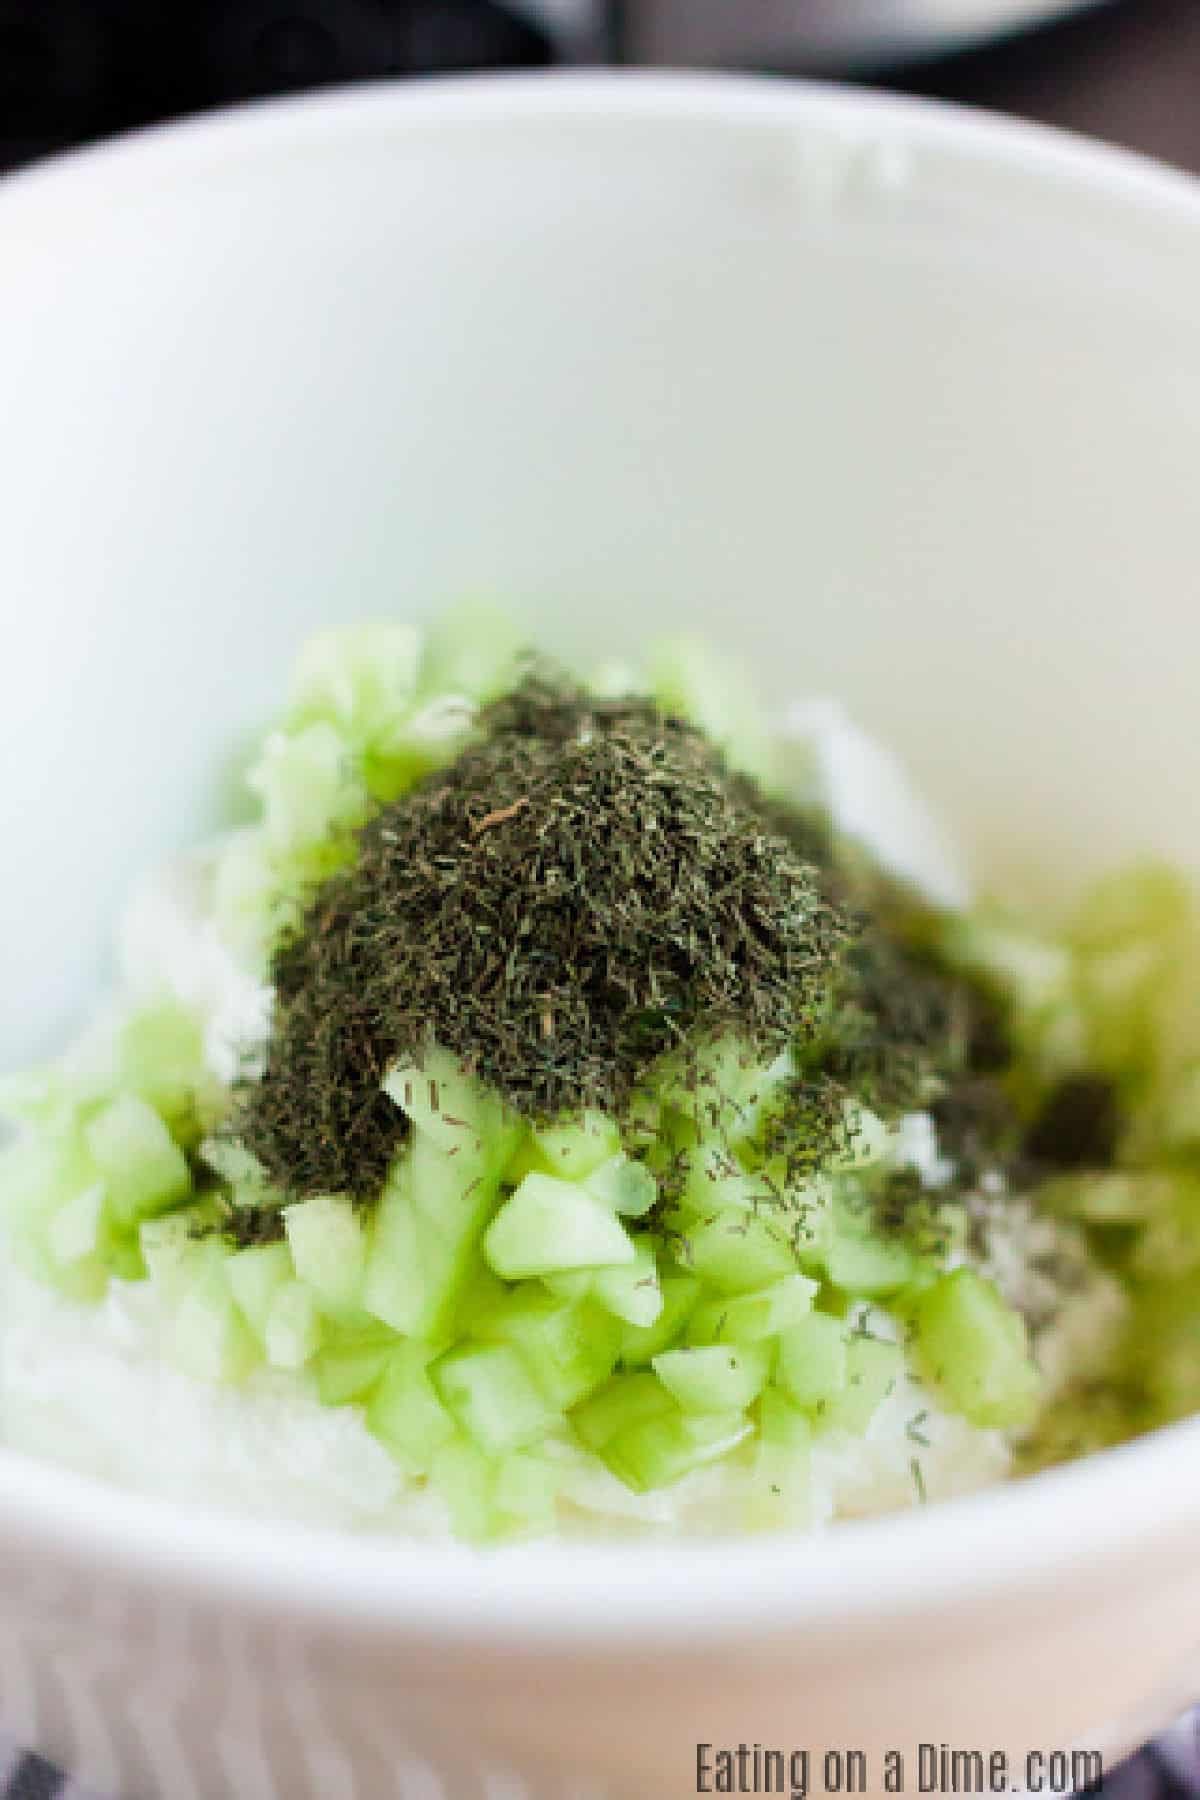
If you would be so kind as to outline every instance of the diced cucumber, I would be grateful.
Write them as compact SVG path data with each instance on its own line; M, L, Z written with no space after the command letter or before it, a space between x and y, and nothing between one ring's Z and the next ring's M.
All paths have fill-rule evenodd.
M507 1535L514 1531L548 1532L554 1525L557 1499L562 1483L561 1468L545 1458L524 1452L513 1452L500 1459L495 1470L492 1501L498 1534Z
M106 1190L104 1182L96 1182L63 1203L49 1219L46 1228L46 1246L54 1263L64 1269L94 1257L104 1258Z
M201 1132L216 1123L223 1097L206 1064L202 1023L195 1012L172 997L165 997L130 1014L121 1026L117 1048L119 1086L140 1096L159 1114L177 1139L190 1148Z
M484 1235L484 1256L495 1273L508 1280L558 1271L634 1263L634 1245L616 1217L581 1186L532 1173L503 1204Z
M1195 895L1187 878L1171 865L1146 860L1120 870L1092 885L1068 925L1067 938L1074 947L1087 951L1103 951L1120 948L1132 941L1168 942L1187 929L1195 911Z
M806 1317L811 1311L818 1284L804 1275L793 1274L761 1290L740 1295L709 1299L696 1307L687 1324L687 1341L693 1345L757 1343L777 1335Z
M411 1476L428 1472L439 1449L455 1439L454 1421L441 1401L429 1377L428 1367L432 1354L427 1346L413 1342L399 1344L388 1354L382 1375L367 1403L365 1421L368 1429L383 1443Z
M263 808L262 830L270 852L285 855L345 834L364 821L370 806L365 791L356 773L347 741L329 721L320 720L293 731L269 733L260 758L247 777L251 790L260 798Z
M374 1323L368 1327L353 1331L326 1326L312 1365L319 1399L326 1406L339 1406L361 1399L368 1394L382 1375L391 1355L400 1342L396 1334L382 1324Z
M555 1297L562 1300L582 1300L592 1292L593 1284L597 1271L590 1269L550 1272L541 1277L542 1284Z
M445 1155L430 1138L418 1133L393 1165L374 1214L362 1301L368 1311L404 1335L433 1342L445 1332L467 1284L479 1275L479 1238L494 1209L499 1186L496 1174L472 1174L469 1158Z
M445 1353L431 1367L430 1374L441 1401L471 1439L492 1455L523 1448L540 1440L558 1417L515 1349L505 1344L473 1346L465 1345Z
M236 1251L227 1259L226 1272L233 1295L247 1321L261 1342L265 1342L267 1322L274 1301L279 1291L294 1280L295 1274L291 1252L285 1240L273 1243L249 1246Z
M923 1373L952 1407L978 1426L1012 1428L1027 1423L1036 1409L1041 1380L1029 1354L1024 1320L1005 1303L992 1283L965 1265L936 1280L916 1299L916 1351Z
M737 661L700 638L683 636L663 639L652 648L648 661L648 671L654 696L664 708L693 722L722 749L731 765L770 784L776 765L774 743L752 683Z
M187 1277L187 1270L201 1247L200 1231L212 1222L211 1209L206 1206L190 1206L185 1209L142 1222L138 1232L141 1251L148 1278L161 1294L166 1305L173 1305Z
M743 1170L725 1146L700 1145L689 1157L689 1168L684 1190L685 1205L698 1219L707 1219L726 1211L756 1214L761 1210L768 1213L779 1205L779 1196L760 1175Z
M811 1420L775 1388L765 1389L758 1403L759 1434L754 1449L753 1465L748 1477L749 1490L745 1511L745 1524L752 1529L800 1528L811 1523L810 1485L813 1430Z
M828 1405L844 1387L847 1379L847 1357L846 1328L843 1321L821 1312L812 1312L780 1334L777 1374L777 1382L798 1406L808 1408Z
M552 1175L556 1173L541 1152L531 1130L523 1132L513 1153L505 1165L502 1178L505 1185L512 1187L518 1186L525 1176L532 1173Z
M695 1469L724 1457L753 1431L751 1421L742 1413L691 1415L674 1406L670 1412L623 1426L605 1445L599 1454L614 1474L634 1491L643 1492L673 1484Z
M521 1123L498 1096L465 1069L459 1057L431 1044L420 1063L399 1063L389 1070L382 1084L385 1092L412 1122L418 1133L429 1137L441 1152L464 1159L464 1166L470 1163L471 1177L485 1173L499 1174L524 1135Z
M658 1275L654 1245L649 1238L634 1239L635 1259L632 1263L596 1271L590 1278L590 1291L607 1311L626 1323L647 1328L653 1324L663 1309L663 1298Z
M188 1258L186 1276L174 1308L166 1322L166 1341L169 1354L179 1367L196 1378L211 1383L234 1383L242 1380L260 1358L257 1343L232 1295L225 1268L227 1256L223 1246L211 1239L198 1244Z
M275 1367L293 1369L304 1367L319 1350L323 1324L313 1293L307 1285L297 1280L290 1280L277 1291L267 1314L263 1336L268 1361Z
M661 1104L688 1121L692 1129L687 1147L707 1139L733 1144L753 1137L772 1102L795 1071L791 1054L785 1053L766 1066L750 1045L733 1033L724 1033L661 1058L654 1071L649 1090Z
M583 1447L599 1453L618 1432L632 1425L678 1411L677 1403L654 1374L642 1373L615 1377L570 1413L570 1421Z
M424 694L460 693L482 703L503 693L515 683L524 636L506 612L492 604L475 599L442 611L429 628L420 669L419 687Z
M481 1543L496 1535L497 1522L494 1504L496 1469L495 1461L463 1434L453 1434L432 1451L429 1464L430 1482L446 1503L455 1535L470 1543Z
M797 1258L791 1243L778 1228L753 1215L725 1215L689 1231L681 1253L686 1265L706 1282L723 1293L752 1292L796 1272Z
M322 1312L339 1324L354 1325L362 1322L367 1245L363 1222L353 1203L345 1196L323 1195L284 1208L285 1230L297 1277L310 1288Z
M619 1154L621 1147L620 1133L614 1119L601 1112L589 1108L580 1114L534 1129L532 1137L549 1170L566 1180L579 1181Z
M482 1341L508 1344L520 1353L530 1374L556 1414L576 1404L609 1377L616 1363L621 1327L607 1311L590 1301L564 1303L530 1288L519 1288L473 1322L475 1333Z
M14 1261L33 1276L73 1299L98 1300L107 1289L109 1272L100 1249L106 1233L103 1185L96 1182L94 1166L73 1135L51 1138L34 1135L20 1139L0 1157L0 1194ZM66 1209L57 1255L48 1240L55 1218ZM90 1239L93 1247L79 1255L72 1254L74 1248Z
M87 1150L107 1188L114 1218L128 1226L171 1208L187 1196L191 1184L187 1161L161 1117L147 1102L131 1094L122 1094L108 1103L83 1128Z
M304 641L293 668L287 724L295 728L323 719L337 728L344 739L366 750L386 741L406 716L415 694L422 652L421 634L413 627L391 623L365 622L315 633Z
M1158 1136L1163 1144L1172 1149L1184 1149L1194 1152L1200 1145L1200 1062L1193 1061L1173 1074L1163 1100L1158 1125Z
M872 1228L864 1218L844 1206L835 1209L833 1240L826 1255L826 1268L830 1280L845 1293L856 1296L875 1297L897 1292L911 1281L914 1273L915 1258L911 1248L897 1237Z
M863 1335L852 1331L846 1339L845 1368L845 1384L831 1399L822 1414L823 1425L858 1435L864 1433L878 1408L904 1373L903 1352L897 1343Z
M1174 1209L1179 1183L1188 1179L1164 1170L1110 1170L1101 1172L1059 1176L1043 1183L1035 1190L1038 1211L1059 1217L1072 1218L1090 1225L1145 1225L1168 1214Z
M222 847L215 864L213 888L213 917L219 937L240 959L254 969L264 971L279 923L279 879L275 864L261 832L255 828L243 828L231 834Z
M663 1304L657 1319L648 1327L626 1324L619 1337L619 1360L625 1368L642 1368L650 1365L654 1356L669 1348L680 1338L697 1303L701 1290L700 1282L694 1277L686 1274L668 1274L659 1278Z
M770 1374L771 1356L766 1348L748 1345L686 1347L662 1353L653 1360L654 1372L677 1400L685 1412L709 1414L744 1410L759 1394Z
M657 1187L651 1171L642 1163L619 1152L589 1172L582 1182L589 1195L619 1215L629 1218L643 1218L653 1206L657 1197Z

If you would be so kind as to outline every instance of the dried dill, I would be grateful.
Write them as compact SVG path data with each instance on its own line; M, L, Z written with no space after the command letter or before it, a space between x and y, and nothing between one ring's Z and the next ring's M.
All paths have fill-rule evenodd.
M478 737L457 761L376 814L360 834L357 862L322 886L300 926L275 955L276 1021L263 1076L245 1095L235 1128L278 1186L293 1195L338 1190L365 1197L377 1190L405 1129L404 1117L379 1088L386 1069L401 1055L419 1060L432 1040L457 1055L522 1113L540 1119L594 1105L620 1114L649 1065L664 1052L727 1026L765 1059L813 1034L848 927L843 911L823 892L813 867L775 828L771 809L698 730L640 700L599 700L561 682L533 677L482 713Z

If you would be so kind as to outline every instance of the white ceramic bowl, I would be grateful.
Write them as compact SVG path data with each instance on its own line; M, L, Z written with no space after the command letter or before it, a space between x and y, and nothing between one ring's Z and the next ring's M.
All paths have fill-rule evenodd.
M737 641L773 693L828 688L902 749L993 882L1066 881L1141 846L1197 862L1195 672L1200 662L1195 487L1200 460L1200 197L1181 177L1059 136L928 106L786 85L590 76L361 91L158 131L18 178L0 191L0 584L6 629L0 662L1 1060L15 1064L56 1041L86 1001L121 887L134 868L205 828L224 750L273 704L287 652L318 620L419 609L479 588L525 604L536 629L563 646L632 647L648 625L682 621ZM808 1540L537 1545L494 1553L358 1540L190 1514L0 1453L0 1708L6 1728L124 1800L517 1793L660 1796L694 1793L696 1743L868 1751L926 1741L1011 1750L1125 1744L1200 1686L1200 1425L1190 1424L1005 1491Z

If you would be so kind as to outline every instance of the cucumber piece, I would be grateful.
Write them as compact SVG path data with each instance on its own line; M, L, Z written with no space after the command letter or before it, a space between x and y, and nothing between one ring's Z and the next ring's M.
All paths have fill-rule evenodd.
M215 1209L206 1202L142 1222L138 1229L140 1249L147 1276L162 1296L167 1307L174 1304L187 1278L188 1269L198 1255L203 1255L201 1232L215 1222Z
M654 1374L617 1375L569 1414L571 1425L584 1447L599 1454L622 1429L678 1411L677 1403Z
M304 641L293 668L287 725L294 729L322 720L337 728L343 738L365 751L385 743L407 715L415 695L422 652L421 634L412 627L391 623L366 622L317 632Z
M396 1334L380 1323L354 1331L326 1326L312 1364L319 1399L325 1406L339 1406L364 1398L380 1379L392 1353L401 1343Z
M275 1293L266 1318L263 1339L269 1364L286 1370L303 1368L319 1350L323 1323L311 1288L297 1280L290 1280Z
M750 1489L745 1508L745 1523L749 1529L803 1528L811 1523L811 1456L813 1433L811 1420L776 1389L767 1388L758 1402L759 1430L749 1482Z
M545 1532L551 1530L555 1524L557 1501L562 1482L561 1468L546 1459L524 1452L513 1452L499 1460L493 1478L492 1503L497 1533L506 1536L518 1532Z
M779 1210L780 1194L758 1173L746 1173L725 1146L703 1144L689 1156L689 1169L684 1188L684 1204L694 1217L704 1221L726 1211L748 1214L769 1213Z
M388 1353L383 1372L366 1405L365 1422L368 1430L384 1444L409 1475L416 1476L430 1471L439 1450L455 1438L454 1422L429 1379L428 1367L433 1355L428 1346L409 1341L398 1345Z
M190 1191L190 1175L185 1157L158 1113L143 1099L124 1093L111 1101L85 1125L83 1135L87 1150L106 1186L114 1219L127 1226L176 1206Z
M674 1484L692 1471L725 1456L752 1432L751 1420L737 1411L719 1414L690 1415L673 1405L669 1412L624 1426L606 1443L600 1455L612 1472L636 1493Z
M505 611L489 602L474 600L441 611L429 629L420 668L419 684L422 694L458 693L481 703L499 696L516 684L524 642L522 633Z
M825 1313L813 1312L780 1334L777 1376L778 1385L801 1408L826 1407L845 1386L847 1378L847 1336L844 1322Z
M533 1130L532 1139L548 1170L566 1180L579 1181L619 1154L621 1149L620 1133L614 1119L599 1111L588 1108L582 1113Z
M699 637L679 636L664 638L652 647L648 659L648 674L654 696L665 710L690 720L722 749L731 765L770 785L777 768L774 742L750 677L735 658Z
M684 1274L667 1274L659 1278L663 1304L657 1319L649 1326L625 1325L619 1336L619 1359L623 1367L631 1369L648 1367L656 1355L669 1348L680 1338L697 1304L702 1287L695 1277Z
M1195 894L1186 876L1169 865L1150 860L1136 863L1104 878L1091 887L1069 923L1066 935L1071 946L1089 952L1113 950L1139 940L1162 943L1176 938L1187 930L1195 912Z
M714 1138L723 1147L752 1139L781 1089L794 1073L793 1058L786 1052L765 1066L752 1047L734 1033L722 1033L704 1042L689 1045L686 1050L670 1052L658 1062L648 1082L648 1093L690 1128L678 1147L685 1149Z
M1036 1410L1041 1380L1029 1354L1024 1320L1006 1304L993 1284L968 1267L961 1267L933 1282L915 1301L915 1351L923 1373L952 1409L961 1412L971 1423L983 1427L1015 1428L1028 1423Z
M555 1413L576 1405L610 1376L617 1360L622 1327L607 1311L589 1300L567 1304L533 1289L519 1288L474 1322L475 1335L484 1342L507 1344L520 1353L528 1371Z
M496 1472L496 1462L463 1434L455 1434L434 1449L429 1462L430 1482L448 1506L453 1534L469 1543L482 1543L498 1534L498 1522L494 1505Z
M468 1436L484 1450L492 1455L523 1448L542 1439L558 1417L515 1349L506 1344L474 1346L465 1345L445 1353L431 1366L430 1375L441 1401Z
M688 1232L682 1254L687 1266L712 1287L723 1293L744 1293L770 1285L797 1271L797 1257L789 1239L776 1227L753 1215L725 1215Z
M635 1257L632 1263L596 1271L590 1278L590 1290L596 1299L608 1312L626 1323L647 1328L653 1325L663 1309L663 1297L659 1281L654 1245L648 1238L634 1239Z
M433 1342L445 1334L462 1297L482 1273L479 1257L480 1236L495 1208L499 1185L497 1173L473 1173L470 1157L444 1155L431 1138L417 1132L409 1148L396 1159L373 1217L363 1292L365 1309L402 1334Z
M260 830L246 827L229 836L216 860L213 888L213 916L218 936L243 962L265 974L271 946L290 911L281 894L280 872Z
M285 1207L283 1215L285 1231L297 1277L310 1288L322 1312L339 1324L354 1325L362 1322L367 1243L363 1223L353 1203L345 1196L323 1195Z
M327 721L317 721L293 731L274 731L267 736L259 759L247 776L248 785L263 804L262 830L267 850L275 855L288 855L345 835L364 822L369 810L368 796L354 768L352 755L343 735Z
M846 1340L845 1363L845 1385L829 1401L822 1414L823 1425L857 1435L864 1433L876 1411L904 1373L904 1360L901 1348L897 1343L865 1336L852 1331Z
M166 1323L166 1347L171 1358L182 1370L200 1380L212 1383L239 1383L260 1359L257 1343L234 1299L225 1268L229 1253L216 1240L208 1239L194 1245L187 1258L186 1270L176 1304Z
M792 1274L766 1288L750 1293L707 1300L696 1307L687 1323L687 1340L692 1345L757 1343L776 1336L808 1316L819 1284L802 1274Z
M825 1259L829 1280L844 1292L853 1296L874 1297L895 1293L910 1283L914 1275L916 1259L910 1247L897 1238L872 1229L843 1205L835 1210L833 1240Z
M21 1138L0 1158L0 1190L13 1260L36 1279L71 1298L87 1302L101 1298L108 1287L109 1271L101 1248L107 1248L104 1185L96 1183L94 1166L73 1134L53 1141L37 1136ZM51 1245L54 1222L60 1213L65 1214L56 1245Z
M232 1293L245 1318L261 1342L265 1342L267 1323L273 1303L279 1291L294 1280L295 1274L291 1253L287 1243L281 1242L245 1247L230 1255L226 1264L226 1272Z
M215 1125L223 1106L222 1089L206 1066L202 1024L196 1013L173 998L165 997L136 1011L123 1022L117 1039L117 1082L121 1090L133 1092L152 1107L184 1147L191 1148L203 1131Z
M713 1345L704 1347L686 1347L662 1353L653 1360L654 1371L685 1412L705 1414L744 1411L760 1393L770 1374L771 1354L761 1346L740 1345L730 1346Z
M560 1271L634 1263L636 1251L627 1233L612 1213L581 1186L532 1173L503 1204L483 1237L484 1256L493 1272L508 1280Z
M589 1195L614 1212L626 1218L643 1218L653 1206L657 1198L657 1185L651 1172L644 1164L620 1153L604 1161L584 1178L582 1184Z
M53 1262L65 1270L92 1257L103 1262L106 1236L106 1189L103 1182L96 1182L63 1203L48 1220L46 1230L46 1247Z
M1035 1192L1038 1211L1062 1218L1071 1218L1093 1226L1123 1225L1144 1226L1170 1215L1174 1211L1181 1184L1190 1185L1190 1178L1161 1170L1112 1170L1102 1172L1059 1176L1042 1183Z
M429 1137L442 1153L467 1159L473 1177L487 1172L498 1174L514 1153L523 1135L523 1125L499 1097L465 1069L460 1059L437 1046L429 1046L420 1064L398 1063L387 1072L382 1085L385 1093L407 1116L418 1133Z

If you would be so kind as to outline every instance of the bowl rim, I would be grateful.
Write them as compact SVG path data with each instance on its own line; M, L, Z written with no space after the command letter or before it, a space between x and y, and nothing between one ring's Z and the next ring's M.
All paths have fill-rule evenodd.
M904 1513L842 1524L832 1534L703 1537L566 1538L488 1550L239 1517L138 1494L0 1446L0 1545L56 1561L71 1560L129 1581L236 1607L259 1607L322 1627L391 1632L432 1645L617 1646L700 1648L720 1620L720 1642L799 1626L833 1632L869 1619L881 1628L1060 1580L1066 1572L1137 1558L1194 1525L1200 1512L1200 1416L1028 1479ZM311 147L373 133L470 128L481 123L578 128L584 119L607 130L650 121L666 131L698 122L737 133L762 126L897 130L912 148L935 147L1006 174L1029 176L1200 232L1200 182L1151 160L1064 132L943 103L767 77L574 70L535 75L478 75L403 86L385 83L251 105L144 130L34 166L0 180L0 220L59 197L70 206L117 180L157 185L187 166L283 145Z

